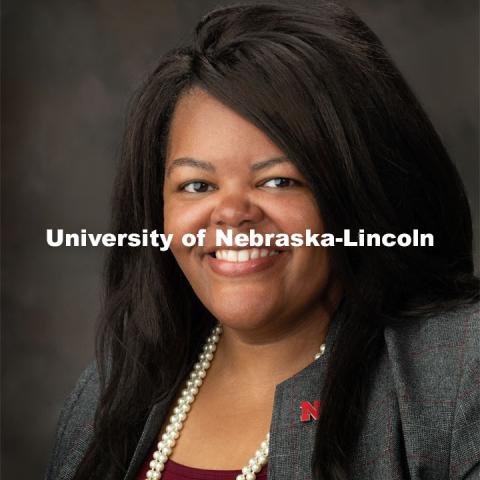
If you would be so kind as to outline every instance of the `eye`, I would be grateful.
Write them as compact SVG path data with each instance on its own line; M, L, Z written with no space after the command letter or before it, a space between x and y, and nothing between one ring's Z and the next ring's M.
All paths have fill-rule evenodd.
M300 184L297 181L290 178L281 177L277 177L272 179L271 179L261 184L263 185L260 186L265 186L269 188L281 188L294 186Z
M180 190L190 193L203 193L209 191L214 190L213 186L205 182L201 181L191 181L180 186L179 189Z

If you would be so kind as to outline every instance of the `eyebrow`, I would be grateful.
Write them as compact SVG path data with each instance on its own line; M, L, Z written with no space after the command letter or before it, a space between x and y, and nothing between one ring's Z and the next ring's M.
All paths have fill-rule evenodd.
M215 172L216 170L215 166L210 162L189 157L182 157L173 160L167 170L166 175L168 176L174 168L182 166L188 166L201 169L207 171L211 172ZM279 156L270 159L254 163L250 166L251 171L257 171L269 168L282 163L291 163L287 157L283 156Z

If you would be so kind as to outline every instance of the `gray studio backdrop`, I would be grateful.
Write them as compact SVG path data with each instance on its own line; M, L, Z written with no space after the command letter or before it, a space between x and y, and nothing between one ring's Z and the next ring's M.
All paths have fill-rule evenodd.
M104 250L91 248L50 248L45 243L46 228L60 228L75 232L83 228L98 233L107 231L112 176L128 99L135 88L166 50L174 46L209 8L229 2L169 0L29 1L12 0L2 2L2 156L3 160L2 191L4 198L2 216L3 317L2 354L2 478L41 478L52 446L53 434L62 402L93 355L93 331L99 307L99 281ZM476 0L452 2L436 0L352 0L348 2L380 36L426 108L464 178L475 218L478 218L478 8Z

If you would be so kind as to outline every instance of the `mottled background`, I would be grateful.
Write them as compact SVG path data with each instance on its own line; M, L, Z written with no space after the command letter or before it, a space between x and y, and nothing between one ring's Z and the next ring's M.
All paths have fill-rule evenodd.
M104 252L100 249L50 249L45 242L45 228L61 228L75 232L83 227L94 232L107 231L112 176L128 99L134 89L163 53L189 32L198 18L210 8L227 2L216 1L154 0L43 1L9 0L2 5L2 201L2 267L3 279L2 382L2 478L41 478L52 446L54 429L62 403L81 371L92 358L94 326L99 307L99 280ZM478 3L474 0L451 1L431 0L350 0L350 4L380 36L426 108L464 178L475 217L479 214L478 127Z

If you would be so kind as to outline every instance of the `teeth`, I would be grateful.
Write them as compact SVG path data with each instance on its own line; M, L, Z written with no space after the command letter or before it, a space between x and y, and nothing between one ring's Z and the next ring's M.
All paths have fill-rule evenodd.
M273 251L265 249L253 248L254 249L236 250L219 250L215 252L215 258L231 262L246 262L246 261L263 257L278 255L280 253L277 251Z
M247 250L239 250L238 253L237 257L239 262L241 262L248 261L250 257L250 252Z

